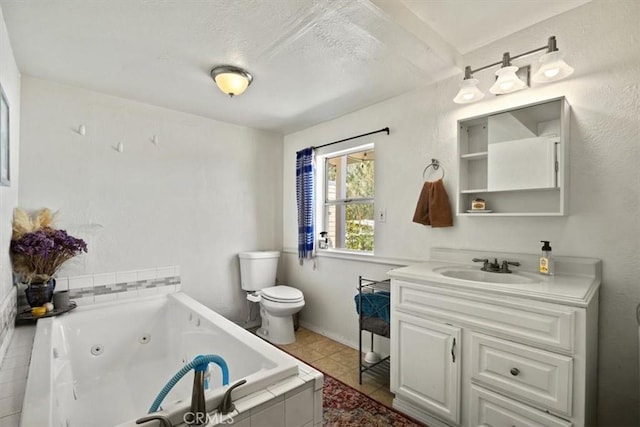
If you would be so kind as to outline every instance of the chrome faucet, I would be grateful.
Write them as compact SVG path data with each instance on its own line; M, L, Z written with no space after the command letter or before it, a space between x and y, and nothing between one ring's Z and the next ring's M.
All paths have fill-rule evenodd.
M473 258L472 261L475 262L482 262L484 266L480 269L483 271L498 273L511 273L513 272L509 269L509 265L520 266L519 262L510 261L506 260L502 261L502 265L498 262L497 258L494 258L494 262L490 263L489 259L485 258L481 259L482 258Z

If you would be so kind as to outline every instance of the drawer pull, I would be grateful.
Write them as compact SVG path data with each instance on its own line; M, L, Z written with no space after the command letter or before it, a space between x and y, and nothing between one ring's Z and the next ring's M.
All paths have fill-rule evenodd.
M452 363L455 363L455 352L456 340L457 339L453 338L452 346L451 349Z
M519 369L515 368L511 368L510 373L514 376L518 376L520 372Z

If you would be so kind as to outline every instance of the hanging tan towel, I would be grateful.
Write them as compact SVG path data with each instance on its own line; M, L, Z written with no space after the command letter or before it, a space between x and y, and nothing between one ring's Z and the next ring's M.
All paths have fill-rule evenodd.
M433 182L425 182L422 188L413 218L413 222L434 227L446 227L453 226L453 218L450 204L446 190L441 179Z
M453 226L453 218L450 204L448 196L442 180L441 179L431 183L429 190L429 217L432 227L446 227Z
M429 190L431 186L431 182L424 182L417 204L413 218L413 222L425 225L430 225L429 216Z

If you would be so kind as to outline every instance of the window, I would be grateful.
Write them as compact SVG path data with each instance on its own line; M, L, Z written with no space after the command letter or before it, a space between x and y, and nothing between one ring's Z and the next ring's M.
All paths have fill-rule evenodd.
M322 175L324 183L322 187L324 193L322 210L323 230L327 232L330 240L330 247L349 250L373 252L374 248L374 201L375 189L374 180L375 164L373 143L346 151L330 153L323 156L324 166Z

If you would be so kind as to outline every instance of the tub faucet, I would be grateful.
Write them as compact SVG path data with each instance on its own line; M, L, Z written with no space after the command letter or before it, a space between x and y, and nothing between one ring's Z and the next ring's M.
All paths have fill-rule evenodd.
M192 397L190 411L190 419L185 419L185 423L190 426L203 426L208 424L209 418L206 408L205 393L205 378L206 372L210 363L216 363L221 367L223 374L223 381L224 385L228 385L228 369L225 362L220 358L214 355L213 360L209 360L206 356L199 355L194 358L194 378L192 392ZM245 381L236 384L229 388L228 393L234 388L245 383ZM223 401L228 397L225 394ZM231 399L229 395L229 400Z
M163 427L173 427L173 426L170 420L166 417L162 415L154 414L147 416L139 419L134 422L138 425L143 424L152 421L159 421L160 425Z
M159 410L160 405L163 400L179 380L191 370L194 369L194 381L193 385L191 411L185 415L185 422L189 426L200 426L208 424L208 415L206 411L204 379L207 368L210 363L215 363L221 368L223 385L229 385L229 372L227 364L221 356L209 354L211 355L199 355L195 357L193 361L187 364L175 374L163 388L158 395L152 404L149 410L149 414L152 414ZM190 419L186 419L187 414Z
M236 388L243 385L247 382L245 378L229 387L217 409L220 414L225 415L231 412L235 409L235 405L233 404L231 396L231 392Z
M192 396L190 412L191 420L187 421L187 425L194 426L199 426L207 424L208 415L206 409L204 379L205 373L208 363L194 367L194 378L192 392Z

